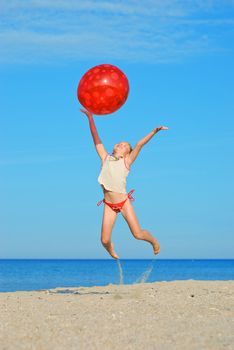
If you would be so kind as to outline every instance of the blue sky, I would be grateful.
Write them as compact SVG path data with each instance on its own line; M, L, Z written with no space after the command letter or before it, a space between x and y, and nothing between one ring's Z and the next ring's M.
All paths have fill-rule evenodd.
M0 91L1 95L0 114L0 229L1 238L0 258L110 258L99 241L103 208L95 205L103 196L97 180L100 169L100 161L95 151L86 119L80 114L76 93L78 83L82 75L91 67L103 63L114 64L124 71L129 80L130 90L128 100L122 108L111 116L95 116L96 125L105 148L110 152L114 143L125 139L133 145L156 126L164 125L169 127L169 131L161 131L144 147L132 168L128 178L128 190L134 188L134 206L141 226L150 230L160 241L162 250L159 258L234 258L233 234L234 230L233 200L234 196L234 166L233 162L234 124L234 1L184 1L180 0L150 1L42 1L1 1L0 5L0 75ZM152 248L147 242L134 240L123 218L119 216L114 228L112 237L118 255L122 258L152 258Z

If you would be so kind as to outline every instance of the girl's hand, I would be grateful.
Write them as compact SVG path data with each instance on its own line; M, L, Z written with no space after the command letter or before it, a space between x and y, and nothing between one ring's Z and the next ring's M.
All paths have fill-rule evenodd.
M168 127L164 126L161 126L154 129L155 134L156 133L161 130L168 130Z
M93 117L93 114L90 112L84 109L80 109L81 112L85 114L88 118L90 121Z

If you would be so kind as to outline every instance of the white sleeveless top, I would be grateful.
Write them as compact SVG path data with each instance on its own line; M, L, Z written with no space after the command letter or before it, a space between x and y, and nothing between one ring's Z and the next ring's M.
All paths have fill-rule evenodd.
M127 166L124 158L121 158L117 160L111 155L107 155L107 156L102 166L102 168L98 178L98 182L107 190L119 193L123 193L126 194L126 178L128 175L130 169Z

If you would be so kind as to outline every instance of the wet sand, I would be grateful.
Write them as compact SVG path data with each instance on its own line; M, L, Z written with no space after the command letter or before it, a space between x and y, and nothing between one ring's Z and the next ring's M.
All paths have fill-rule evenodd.
M234 281L175 281L169 282L142 283L133 285L110 285L101 287L79 288L59 288L39 291L0 293L0 350L7 350L33 349L38 350L68 350L72 349L81 350L90 350L94 349L107 350L143 349L174 350L199 350L234 349Z

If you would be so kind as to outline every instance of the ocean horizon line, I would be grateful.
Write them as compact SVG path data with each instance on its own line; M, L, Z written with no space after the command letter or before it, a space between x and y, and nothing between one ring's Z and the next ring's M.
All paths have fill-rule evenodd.
M171 262L172 260L179 261L185 261L183 260L189 261L218 260L226 260L230 261L234 260L234 258L159 258L153 257L151 258L125 258L121 259L101 258L0 258L0 261L11 260L38 260L47 260L45 261L51 260L56 261L60 260L64 260L69 261L69 260L74 261L87 260L91 260L98 261L96 260L105 261L115 261L119 260L123 261L136 260L147 260L152 261L150 260L166 261L170 260Z

